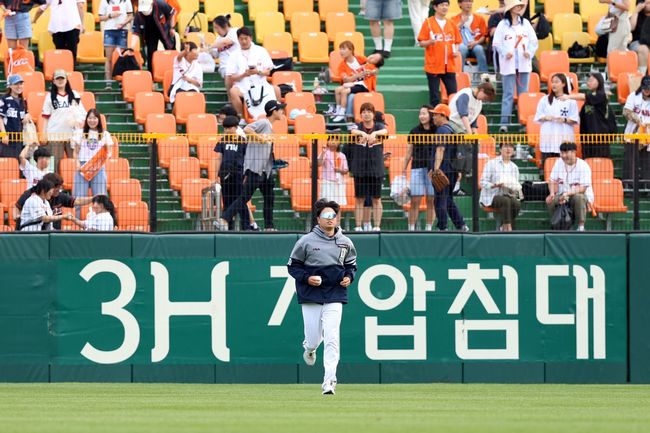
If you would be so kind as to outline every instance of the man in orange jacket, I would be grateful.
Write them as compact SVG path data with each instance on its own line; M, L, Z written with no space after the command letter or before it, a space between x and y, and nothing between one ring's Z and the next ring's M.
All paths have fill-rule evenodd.
M440 79L444 83L448 96L457 91L455 76L456 70L456 59L460 56L458 46L463 42L458 28L451 20L446 18L449 7L449 0L434 0L432 4L435 12L434 16L430 17L423 23L418 36L419 45L425 49L425 60L424 69L427 76L430 104L435 107L440 101Z

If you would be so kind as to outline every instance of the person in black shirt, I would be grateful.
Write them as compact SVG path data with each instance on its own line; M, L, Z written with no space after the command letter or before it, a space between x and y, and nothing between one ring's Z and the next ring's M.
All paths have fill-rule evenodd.
M153 71L152 61L154 52L158 50L158 43L161 42L166 50L173 50L175 46L175 35L173 29L173 22L176 11L173 7L163 0L140 0L138 4L138 11L135 17L134 24L134 32L142 37L146 46L147 58L147 66L149 71Z
M62 208L72 208L76 206L82 206L90 204L93 198L92 196L86 197L81 197L77 198L60 190L63 184L63 180L61 176L55 173L48 173L42 178L54 184L54 192L49 202L54 215L62 215ZM33 193L35 186L28 189L20 196L15 205L15 213L16 231L20 226L20 214L25 203ZM56 221L52 223L55 230L61 230L61 221Z
M366 195L372 196L373 205L373 231L380 231L383 208L381 201L381 190L384 174L384 161L382 137L388 134L386 126L382 123L375 121L375 106L371 103L365 103L360 107L362 122L358 123L351 133L358 140L351 144L351 171L354 177L355 195L355 231L362 231L363 208Z
M457 146L453 129L449 123L449 118L451 111L447 105L443 104L438 104L432 111L437 136L435 139L436 146L432 156L432 163L430 167L433 172L442 171L449 180L449 184L441 191L435 191L435 201L436 215L438 219L437 226L438 230L443 231L447 231L448 215L457 229L466 232L470 230L465 223L463 218L453 200L453 196L452 192L456 182L457 176L457 172L453 167L452 162L456 155L457 151Z
M18 159L20 154L23 149L23 141L19 134L23 132L23 124L31 120L31 116L26 111L25 101L23 97L23 80L21 76L16 74L8 77L7 82L8 91L0 99L0 131L5 132L10 134L4 136L0 145L0 157L13 158Z
M223 209L227 209L238 197L242 195L243 175L243 167L246 150L246 142L241 136L236 133L239 122L238 116L228 116L223 120L224 136L217 144L214 150L217 154L215 162L216 166L215 170L218 175L217 181L220 183L223 200ZM241 208L239 212L241 224L244 229L248 228L248 212L246 208ZM234 230L234 222L232 219L228 222L229 230Z
M402 173L406 177L409 163L411 161L411 170L410 183L411 199L408 220L408 230L414 232L420 210L419 210L422 197L426 196L426 223L425 230L431 231L435 217L434 196L434 190L427 176L429 162L433 149L433 143L429 135L435 133L436 128L433 122L433 115L428 111L434 108L428 105L423 105L419 112L419 124L410 131L408 138L408 145Z

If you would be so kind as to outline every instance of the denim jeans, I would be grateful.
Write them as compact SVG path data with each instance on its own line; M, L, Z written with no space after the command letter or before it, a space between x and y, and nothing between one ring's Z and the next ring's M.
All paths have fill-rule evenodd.
M505 125L510 124L514 98L515 85L517 89L518 95L528 92L529 80L529 73L515 73L517 74L502 75L502 83L503 91L501 113L501 125Z
M445 171L443 170L446 176L448 177L450 184L441 191L435 191L434 202L437 220L437 228L440 230L447 230L448 218L450 218L457 229L461 229L465 224L463 217L455 204L453 200L453 191L457 178L457 173L453 171Z
M459 48L460 54L461 52L463 66L465 66L468 55L471 54L476 58L479 72L488 72L487 59L485 49L482 45L478 44L474 46L472 50L469 50L467 46L462 43Z
M86 197L88 194L88 188L90 187L93 196L101 194L106 195L107 193L107 180L105 168L102 168L89 182L83 177L79 171L76 171L74 175L73 186L73 197ZM78 219L80 215L80 208L76 206L76 213ZM114 203L116 207L119 203Z

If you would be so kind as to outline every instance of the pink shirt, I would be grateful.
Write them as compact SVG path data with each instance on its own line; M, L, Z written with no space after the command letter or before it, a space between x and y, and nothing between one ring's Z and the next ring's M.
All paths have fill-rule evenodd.
M333 152L329 150L326 150L323 158L321 179L338 182L341 180L341 174L336 172L335 173L335 168L346 171L349 170L347 160L344 154L340 152Z

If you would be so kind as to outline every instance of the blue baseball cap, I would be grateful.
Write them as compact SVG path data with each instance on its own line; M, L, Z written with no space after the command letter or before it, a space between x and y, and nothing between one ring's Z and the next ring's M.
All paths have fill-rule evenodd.
M23 78L19 75L18 74L14 74L14 75L9 76L7 80L7 86L10 86L15 85L19 83L24 82Z

